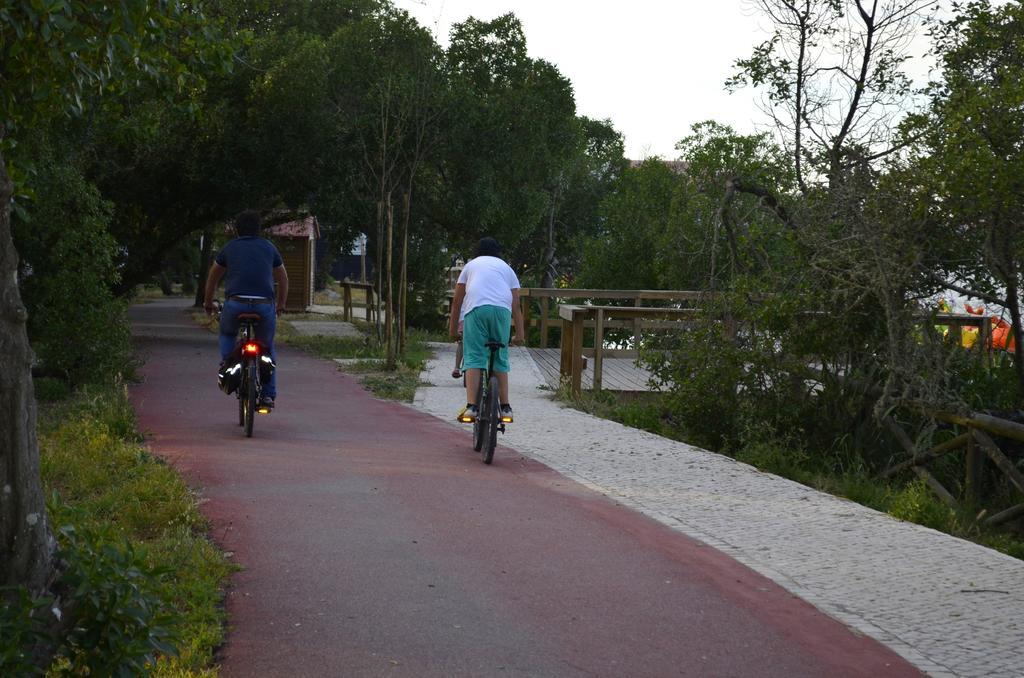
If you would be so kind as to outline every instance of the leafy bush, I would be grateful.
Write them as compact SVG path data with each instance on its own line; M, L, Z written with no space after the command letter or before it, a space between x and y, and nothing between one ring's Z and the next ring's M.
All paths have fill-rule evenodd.
M33 650L41 643L45 643L49 640L44 619L52 602L52 598L44 597L33 599L24 588L8 588L0 588L0 628L3 632L0 636L0 674L15 676L31 675L40 672L34 661Z
M73 623L59 650L60 655L68 660L72 673L129 676L145 673L156 663L157 655L177 655L169 627L182 622L174 611L161 597L159 591L161 581L173 572L170 568L153 567L147 564L144 552L139 552L127 540L117 543L110 534L66 526L60 529L61 547L59 553L65 568L58 582L68 590L69 600L66 607Z
M64 400L70 396L72 391L69 385L64 381L50 377L39 377L34 380L34 386L36 399L41 402L52 402Z
M36 195L28 219L12 218L14 242L21 257L20 280L23 300L29 312L28 333L38 361L36 372L77 384L104 380L125 370L131 359L130 333L124 315L125 305L110 292L118 277L116 263L117 245L108 231L112 208L74 166L51 150L43 148L39 153L35 185Z
M951 510L935 497L924 481L918 480L907 485L893 495L888 512L897 518L947 532L951 529L954 516Z
M791 440L762 438L748 441L735 452L735 458L758 468L793 480L804 481L808 475L809 455L803 447Z
M92 565L87 562L76 569L79 580L111 574L119 583L112 589L89 593L93 612L137 595L144 597L146 626L156 629L151 639L131 618L121 621L131 625L127 632L136 651L152 641L164 644L172 634L179 651L177 656L160 655L151 671L158 676L195 675L210 663L214 649L224 640L221 584L234 567L204 534L208 527L193 496L173 469L141 448L133 413L124 388L108 386L82 389L69 400L40 408L40 460L44 486L55 495L48 507L54 525L73 525L75 540L62 539L70 562L75 557L105 559L104 564ZM68 673L75 662L85 662L85 646L92 642L87 634L62 654L60 671ZM117 570L120 574L98 572L95 567ZM162 576L172 570L175 577ZM161 603L155 608L154 595Z
M660 409L651 405L639 402L628 402L616 407L614 411L614 419L625 425L658 434L663 434L665 427Z

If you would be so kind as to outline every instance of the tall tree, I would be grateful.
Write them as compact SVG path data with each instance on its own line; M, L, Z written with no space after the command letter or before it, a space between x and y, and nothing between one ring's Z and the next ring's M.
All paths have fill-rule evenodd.
M515 266L522 268L538 265L538 243L544 243L553 192L580 143L571 84L552 64L529 57L521 24L513 15L508 14L486 22L471 18L453 28L447 56L454 101L447 119L449 126L442 170L449 193L445 199L446 213L439 221L448 224L457 243L465 250L482 235L493 235L502 241Z
M179 40L190 40L195 45L216 44L197 7L184 3L143 0L128 0L112 5L79 0L56 3L9 3L0 14L0 387L0 585L23 585L35 594L49 586L52 575L54 541L46 513L39 476L35 402L31 375L32 355L25 328L27 317L18 289L18 256L11 237L10 212L17 187L11 182L11 171L18 178L29 160L19 156L17 142L35 126L66 115L82 112L92 92L116 92L128 73L134 78L154 76L184 87L188 81L188 60L169 48ZM198 59L212 56L205 50L191 55Z
M935 0L754 0L754 4L769 21L771 37L756 47L750 57L736 61L738 72L726 82L731 89L746 85L765 88L767 111L774 121L792 158L798 184L805 194L810 184L824 179L834 186L861 163L875 161L893 152L892 137L910 91L910 82L900 69L908 57L909 40L939 2Z
M919 241L929 256L924 260L932 284L980 299L1009 314L1015 338L1014 365L1024 394L1024 342L1022 338L1021 292L1024 282L1024 76L1020 58L1024 51L1024 9L1019 2L994 7L988 2L975 1L959 7L954 17L938 28L936 49L942 69L942 78L930 87L930 110L907 126L907 138L918 141L910 177L927 209L923 215L931 236Z

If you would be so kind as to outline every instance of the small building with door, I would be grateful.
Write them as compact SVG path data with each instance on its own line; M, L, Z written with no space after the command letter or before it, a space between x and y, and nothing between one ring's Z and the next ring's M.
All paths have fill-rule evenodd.
M302 219L278 224L264 228L262 235L273 242L281 254L289 279L289 289L286 306L289 311L306 311L313 304L316 242L320 236L319 226L315 216L310 215Z

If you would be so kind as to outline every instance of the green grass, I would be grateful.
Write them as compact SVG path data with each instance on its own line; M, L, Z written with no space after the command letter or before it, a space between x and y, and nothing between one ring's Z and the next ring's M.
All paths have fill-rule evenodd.
M285 322L279 325L277 341L306 351L324 359L356 359L360 362L341 367L344 371L362 374L361 383L378 398L412 402L420 382L420 375L432 353L425 342L432 340L432 335L418 330L410 330L407 337L405 354L400 357L394 370L384 370L385 348L376 341L372 325L365 323L354 323L364 334L361 338L345 337L311 336L299 334Z
M1024 559L1024 534L992 529L981 524L970 510L955 511L941 502L921 480L881 481L855 460L841 455L830 457L814 456L793 440L755 439L735 448L720 451L757 468L889 514L902 520L919 524L982 544L1017 558ZM608 391L583 393L578 397L571 397L566 387L556 390L556 398L582 411L679 441L688 442L686 432L677 427L662 403L662 396L656 393L634 394L616 394Z
M40 407L39 438L42 477L46 491L51 495L50 510L55 528L72 523L78 531L92 529L129 541L151 566L170 568L175 574L161 584L160 597L174 607L180 615L178 625L172 629L178 638L179 657L161 658L153 673L157 676L213 676L213 652L224 640L223 585L234 567L207 536L209 525L198 509L196 498L173 469L143 448L131 406L123 385L79 391L69 399Z
M420 382L420 375L432 353L426 342L440 340L440 335L415 329L408 331L405 354L398 360L395 371L383 369L382 361L386 358L384 347L377 342L372 324L356 321L352 324L363 333L363 337L336 337L320 335L305 335L298 333L288 321L308 319L330 322L332 317L316 314L286 315L278 324L275 339L276 344L291 346L325 359L356 359L360 362L340 367L345 371L363 375L360 382L378 398L412 402ZM216 321L197 311L193 316L197 323L216 332Z
M378 397L384 399L396 400L406 402L412 402L416 391L421 382L419 377L420 371L407 368L403 366L394 371L375 371L367 374L361 379L361 383Z

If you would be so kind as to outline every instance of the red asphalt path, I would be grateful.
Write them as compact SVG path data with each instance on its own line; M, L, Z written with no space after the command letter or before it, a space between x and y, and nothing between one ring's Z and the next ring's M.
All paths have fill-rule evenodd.
M849 629L723 554L612 501L507 448L499 447L493 466L484 466L471 448L468 432L400 404L376 400L332 363L286 349L279 352L279 408L257 419L252 440L237 425L237 402L215 388L216 338L192 324L180 300L133 306L131 313L145 382L130 389L142 429L153 452L172 462L202 495L215 540L245 569L233 576L227 598L230 630L220 657L224 676L904 676L921 675L886 647Z

